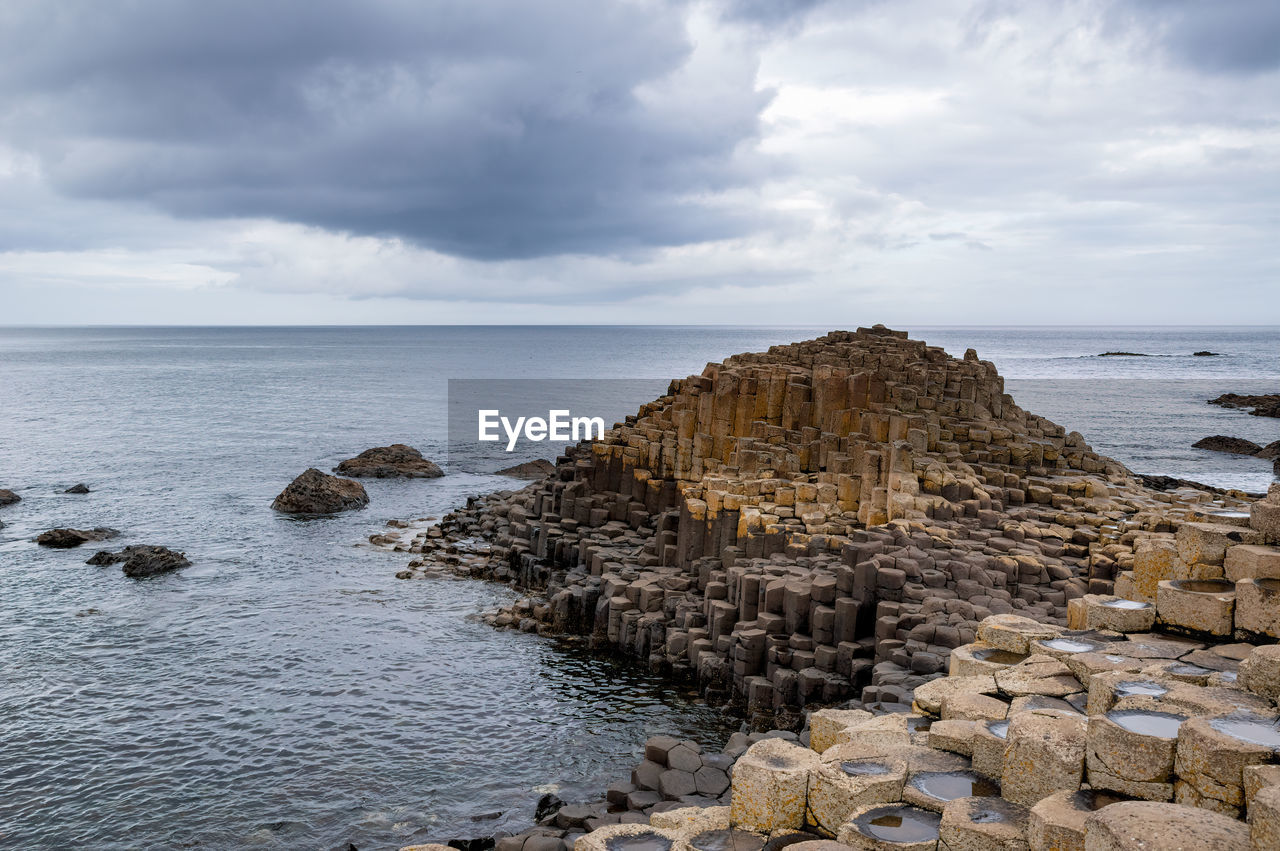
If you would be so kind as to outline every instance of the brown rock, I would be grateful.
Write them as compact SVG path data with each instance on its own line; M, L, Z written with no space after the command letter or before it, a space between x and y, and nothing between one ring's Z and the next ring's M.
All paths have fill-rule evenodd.
M365 451L353 458L342 461L334 468L333 472L354 477L391 478L433 478L443 476L443 471L434 463L424 458L419 451L405 444L393 444L389 446L373 448Z
M1085 851L1222 851L1248 848L1249 830L1244 823L1219 814L1176 804L1139 801L1114 803L1091 815L1085 823Z
M90 541L98 541L111 539L118 535L119 531L106 527L97 527L89 530L81 530L66 528L56 528L40 534L36 539L36 543L41 546L60 549L73 548Z
M314 468L310 468L290 483L273 502L271 507L277 511L293 514L320 514L331 513L365 507L369 501L366 491L360 483L326 474Z

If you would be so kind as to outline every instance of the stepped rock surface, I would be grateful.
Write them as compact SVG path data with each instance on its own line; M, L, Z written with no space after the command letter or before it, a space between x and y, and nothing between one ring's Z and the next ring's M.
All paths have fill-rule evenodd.
M695 679L708 700L742 704L757 727L797 727L801 709L858 697L869 705L910 704L915 688L947 671L953 649L975 641L980 620L1013 613L1042 624L1065 625L1070 600L1113 591L1117 575L1133 568L1136 545L1150 537L1170 540L1181 522L1245 506L1244 494L1151 490L1120 464L1092 451L1081 436L1016 406L993 365L969 350L962 359L879 325L729 358L683 380L597 441L577 445L560 458L554 474L523 489L473 500L415 540L403 579L455 573L511 582L535 595L489 617L496 626L578 635L629 654L653 669Z

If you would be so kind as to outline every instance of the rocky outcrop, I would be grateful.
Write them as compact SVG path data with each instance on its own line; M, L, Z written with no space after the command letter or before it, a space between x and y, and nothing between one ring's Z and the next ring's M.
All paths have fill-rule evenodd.
M90 493L88 486L83 483L79 483L64 490L63 494L69 494L82 495Z
M1192 448L1197 448L1242 455L1255 455L1263 448L1257 444L1245 439L1221 435L1214 435L1200 440L1192 444Z
M1198 357L1209 357L1220 356L1220 353L1205 350L1193 352L1193 356Z
M502 475L522 479L534 480L541 479L555 472L556 468L554 464L543 459L536 459L496 471L495 475Z
M1280 394L1254 395L1241 395L1233 393L1227 393L1209 401L1210 404L1233 409L1241 409L1250 408L1249 413L1254 416L1275 417L1280 417Z
M1133 567L1135 541L1144 535L1167 534L1198 513L1243 507L1243 494L1148 490L1121 465L1091 451L1082 437L1017 407L993 366L970 351L961 359L878 326L735 357L681 381L601 440L573 447L558 463L558 474L524 489L475 500L415 539L406 578L458 573L511 582L533 596L489 617L496 626L579 635L636 657L643 665L696 681L708 700L741 704L757 725L795 726L802 708L857 697L870 706L910 704L914 689L945 672L954 649L973 641L980 621L994 614L1017 614L1041 623L1064 624L1070 599L1111 592L1117 574Z
M359 482L326 474L314 468L309 468L290 483L274 500L271 507L276 511L292 514L325 514L361 508L369 503L367 492Z
M80 530L69 528L56 528L42 533L35 539L38 545L51 548L64 549L77 547L87 542L107 540L115 537L120 533L116 530L106 527L96 527L89 530Z
M183 553L154 545L130 545L117 552L99 551L85 563L92 565L105 565L120 564L124 575L134 577L144 577L167 572L189 566L190 562Z
M1150 354L1142 353L1123 351L1109 351L1098 354L1098 357L1150 357Z
M21 501L21 497L19 496L11 490L5 489L0 489L0 506L7 506Z
M344 475L355 477L388 478L431 478L443 476L443 471L434 463L424 458L419 451L405 444L392 444L391 446L374 448L364 451L354 458L342 461L334 468L334 472Z

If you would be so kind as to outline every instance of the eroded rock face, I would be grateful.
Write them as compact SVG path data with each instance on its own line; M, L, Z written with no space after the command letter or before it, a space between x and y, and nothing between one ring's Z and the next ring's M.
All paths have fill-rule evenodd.
M178 569L191 565L184 553L171 550L161 546L151 545L130 545L117 552L99 551L85 563L92 565L102 565L121 564L124 575L134 577L145 577Z
M96 541L107 540L115 537L119 534L117 530L106 527L96 527L89 530L80 530L68 528L56 528L40 534L35 541L38 545L51 548L64 549L74 548L90 541Z
M405 444L393 444L386 447L378 447L367 450L353 458L342 461L334 469L335 473L355 477L380 478L433 478L443 476L443 472L438 465L424 458L419 451Z
M369 499L364 487L358 482L326 474L314 468L310 468L290 483L272 503L272 508L283 513L298 514L323 514L355 509L367 506Z

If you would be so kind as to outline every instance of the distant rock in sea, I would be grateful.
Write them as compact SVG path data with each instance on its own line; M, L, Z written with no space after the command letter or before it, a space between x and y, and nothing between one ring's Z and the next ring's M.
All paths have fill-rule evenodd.
M1243 395L1232 393L1227 393L1207 402L1210 404L1233 409L1252 408L1250 415L1280 418L1280 394L1250 395Z
M21 501L21 498L11 490L5 489L0 489L0 506L7 506Z
M443 476L443 472L439 466L423 457L419 451L405 444L393 444L386 447L378 447L366 450L353 458L342 461L334 468L334 472L354 477L391 478L433 478Z
M92 565L108 565L120 563L124 574L131 577L145 577L178 569L191 565L184 553L171 550L161 546L151 545L130 545L117 552L99 551L85 563Z
M89 530L80 530L68 528L56 528L40 534L36 539L36 543L41 546L63 549L76 547L90 541L97 541L108 540L117 536L119 532L108 527L96 527Z
M1263 448L1257 444L1245 439L1221 435L1215 435L1198 440L1192 447L1241 455L1255 455Z
M496 475L502 475L524 479L540 479L554 472L556 468L552 463L543 459L536 459L496 471Z
M83 483L79 483L67 489L62 493L67 494L76 494L78 495L91 493L89 487Z
M1098 354L1098 357L1150 357L1150 354L1122 351L1109 351Z
M1220 356L1219 353L1214 352L1205 350L1193 352L1193 356L1198 357L1209 357Z
M283 513L298 514L325 514L360 508L368 505L369 499L364 487L358 482L326 474L314 468L309 468L290 483L272 503L272 508Z

